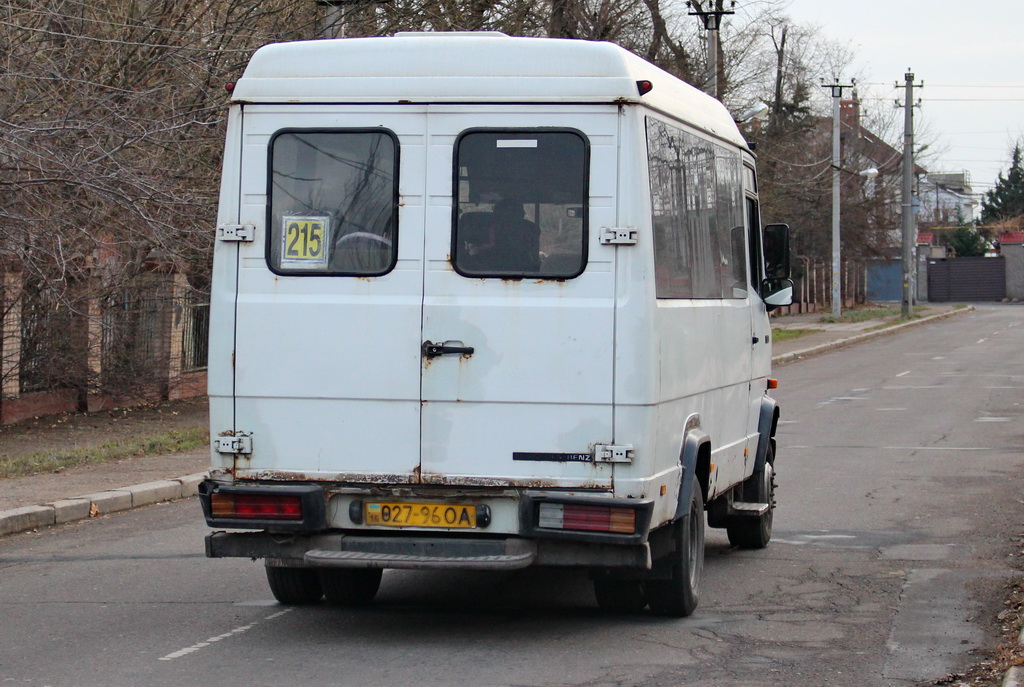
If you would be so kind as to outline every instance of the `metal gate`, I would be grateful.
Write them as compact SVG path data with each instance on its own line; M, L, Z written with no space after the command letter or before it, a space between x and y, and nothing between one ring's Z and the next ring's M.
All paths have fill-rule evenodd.
M867 263L867 300L872 303L887 302L899 302L902 298L902 289L903 279L902 260L882 261Z
M1001 257L988 258L976 257L963 257L961 258L928 260L928 300L932 302L960 302L999 301L1006 297L1005 260Z

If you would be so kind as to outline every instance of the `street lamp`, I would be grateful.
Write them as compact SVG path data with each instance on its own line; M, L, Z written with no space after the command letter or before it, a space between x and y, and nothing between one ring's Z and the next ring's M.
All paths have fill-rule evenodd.
M742 124L755 119L760 119L766 117L770 109L766 103L762 102L759 102L744 112L733 120L738 124Z

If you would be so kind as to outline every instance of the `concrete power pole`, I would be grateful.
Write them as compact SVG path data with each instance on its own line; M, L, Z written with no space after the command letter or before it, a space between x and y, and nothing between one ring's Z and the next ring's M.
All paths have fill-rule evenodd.
M842 265L841 258L840 189L841 157L840 135L841 103L842 92L843 88L852 88L853 84L822 84L822 86L831 90L833 103L832 142L832 265L831 273L832 277L832 317L838 319L842 313L842 299L841 276Z
M914 249L916 238L916 220L913 211L914 153L913 149L914 135L913 110L915 106L913 98L914 74L909 71L905 74L904 127L903 175L902 184L902 258L903 268L902 317L912 316L916 266L914 258Z
M385 4L391 0L316 0L317 5L324 8L323 22L321 26L321 37L327 39L344 38L346 34L345 22L348 14L354 7Z
M688 15L699 16L703 21L707 36L707 42L708 60L705 92L716 98L720 96L718 89L720 66L718 62L719 42L719 33L722 15L735 14L734 9L724 10L725 0L709 0L709 8L705 10L703 0L688 0L686 4L689 9ZM735 0L731 0L731 8L735 8Z

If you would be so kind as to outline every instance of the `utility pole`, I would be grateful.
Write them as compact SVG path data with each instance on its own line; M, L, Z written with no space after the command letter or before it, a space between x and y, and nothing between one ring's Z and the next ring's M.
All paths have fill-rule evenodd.
M316 0L318 6L324 7L324 17L321 30L321 37L327 39L340 38L344 38L344 0Z
M904 123L904 135L902 199L902 259L903 267L902 316L908 318L912 315L913 305L916 267L914 259L914 248L916 237L916 223L913 210L914 154L913 147L914 137L913 110L915 106L913 98L914 74L908 69L905 76ZM901 85L897 81L896 88Z
M345 38L345 26L346 14L352 10L345 7L351 8L358 6L376 5L389 2L391 0L316 0L316 4L324 8L324 17L321 29L321 37L326 39Z
M730 10L724 9L725 0L708 0L709 8L704 9L704 0L687 0L686 4L689 9L688 15L698 16L702 19L707 35L707 50L708 54L707 69L707 84L704 90L713 97L718 98L719 68L718 60L719 44L719 33L722 15L734 14L735 0L731 0Z
M855 82L848 84L841 84L837 82L830 84L822 83L822 87L830 89L833 101L832 144L832 278L832 317L838 319L842 315L841 258L840 196L841 148L840 124L841 112L840 104L843 88L852 88Z

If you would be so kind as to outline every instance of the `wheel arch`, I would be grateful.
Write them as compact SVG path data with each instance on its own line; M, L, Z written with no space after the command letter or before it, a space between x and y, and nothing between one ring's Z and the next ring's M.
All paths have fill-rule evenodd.
M682 477L678 497L675 519L678 520L687 514L689 507L689 496L692 482L696 479L700 488L702 500L705 504L708 498L710 479L711 451L711 444L709 436L701 429L699 415L695 414L688 418L684 428L682 445L679 458L682 471Z
M775 444L775 436L780 415L780 411L776 400L766 395L762 397L758 426L759 437L755 457L753 475L762 472L767 459L769 445L771 445L773 458L772 463L774 468Z

